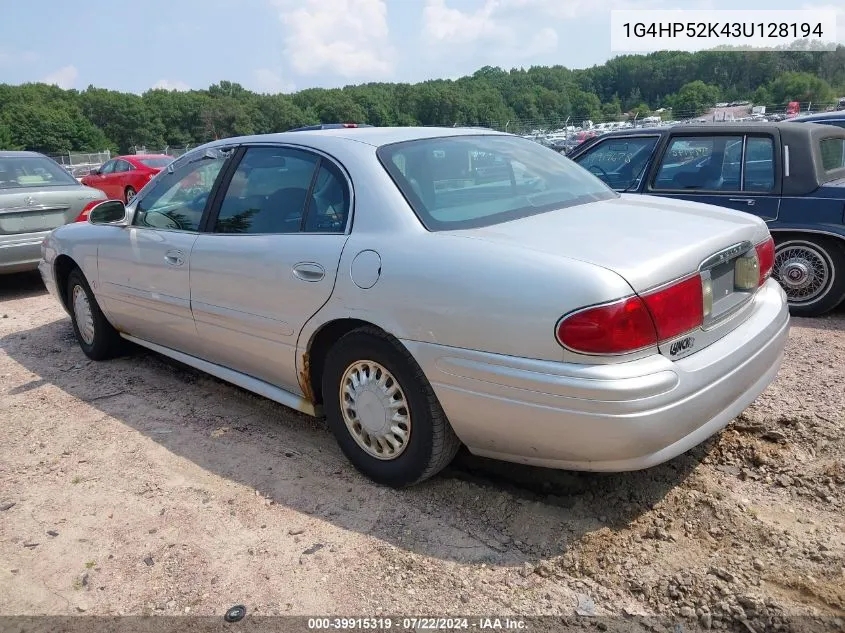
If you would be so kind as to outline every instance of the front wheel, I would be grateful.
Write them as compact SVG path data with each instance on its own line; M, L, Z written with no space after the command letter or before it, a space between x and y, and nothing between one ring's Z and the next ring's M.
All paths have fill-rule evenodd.
M127 205L133 200L136 195L136 190L130 186L125 189L125 202Z
M124 341L102 313L84 276L78 268L70 273L68 280L67 295L74 331L78 342L83 352L92 360L104 360L116 357L124 350Z
M346 334L329 350L324 367L322 390L327 421L343 452L357 469L378 483L398 487L414 484L434 476L452 461L460 445L428 381L418 364L400 343L377 328L363 328Z
M815 238L810 239L796 236L780 240L776 243L774 267L772 273L774 278L780 283L787 295L791 313L796 316L812 317L821 315L835 308L845 297L845 249L839 241L828 238Z

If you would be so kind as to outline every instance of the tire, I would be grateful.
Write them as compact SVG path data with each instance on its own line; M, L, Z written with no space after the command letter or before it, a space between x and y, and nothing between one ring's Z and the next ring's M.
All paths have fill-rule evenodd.
M91 359L97 361L110 359L120 355L125 349L125 342L103 314L81 270L77 268L71 272L68 278L67 296L74 332L81 348L85 355ZM82 302L83 297L90 314L90 321L85 313L85 307Z
M776 240L773 276L785 290L789 301L790 313L795 316L810 317L819 316L835 308L845 297L845 247L841 241L823 237L795 235Z
M125 193L125 203L128 205L137 193L133 187L130 186L126 188Z
M327 421L343 453L359 471L378 483L394 487L402 487L421 482L437 474L451 462L460 447L460 443L422 370L407 350L396 340L374 326L351 331L337 341L327 354L323 373L322 392ZM404 420L405 441L392 433L376 432L372 437L363 425L367 420L372 425L380 423L387 425L387 411L398 406L395 415ZM398 448L383 442L387 450L382 450L380 458L372 453L382 446L374 440L369 449L365 448L366 440L380 435L401 443ZM366 388L358 390L354 400L348 400L354 390L351 382L343 378L353 376L375 378ZM346 383L350 391L342 396L346 411L356 411L355 415L345 414L341 408L341 390ZM393 428L402 428L403 421L394 423ZM391 387L390 376L399 388ZM386 395L385 389L396 391L391 395ZM360 408L363 417L358 419L357 412Z

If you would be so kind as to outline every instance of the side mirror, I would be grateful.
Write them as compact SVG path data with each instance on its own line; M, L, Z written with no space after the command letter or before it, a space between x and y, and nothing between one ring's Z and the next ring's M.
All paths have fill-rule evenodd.
M101 173L99 168L94 168L89 171L89 175L100 175L100 173Z
M124 203L119 200L108 200L99 204L92 209L89 214L89 221L93 224L114 224L124 221L126 217L126 209Z

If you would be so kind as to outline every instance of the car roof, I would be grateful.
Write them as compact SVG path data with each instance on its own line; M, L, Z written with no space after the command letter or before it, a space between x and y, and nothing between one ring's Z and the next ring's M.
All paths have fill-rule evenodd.
M514 136L484 128L430 127L376 127L360 128L346 128L296 131L259 135L226 138L206 144L201 148L209 148L222 145L272 142L281 143L301 143L304 138L335 138L358 142L377 147L407 141L431 138L476 135L491 135Z
M121 159L130 161L135 160L151 159L166 158L171 159L174 157L164 154L134 154L132 155L113 156L112 159Z
M47 156L38 152L26 151L0 150L0 158L30 157L39 157L48 158Z
M803 122L824 121L830 119L834 119L838 120L845 119L845 110L839 110L837 111L832 111L828 112L803 115L789 119L789 122Z

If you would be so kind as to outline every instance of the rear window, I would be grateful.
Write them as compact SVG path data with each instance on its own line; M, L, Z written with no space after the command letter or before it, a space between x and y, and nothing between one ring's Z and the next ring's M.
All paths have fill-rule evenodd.
M25 188L34 188L54 186L79 185L78 181L57 163L49 158L36 156L22 156L20 157L0 157L0 189Z
M845 168L845 138L828 138L820 140L820 149L822 160L823 170L830 171Z
M144 165L151 168L157 168L161 169L165 167L172 162L173 162L173 158L151 158L149 159L140 159L139 162Z
M614 198L618 195L599 179L564 156L531 140L511 136L480 135L445 137L409 141L381 147L377 152L379 159L426 228L432 231L466 229L492 225L558 209Z

